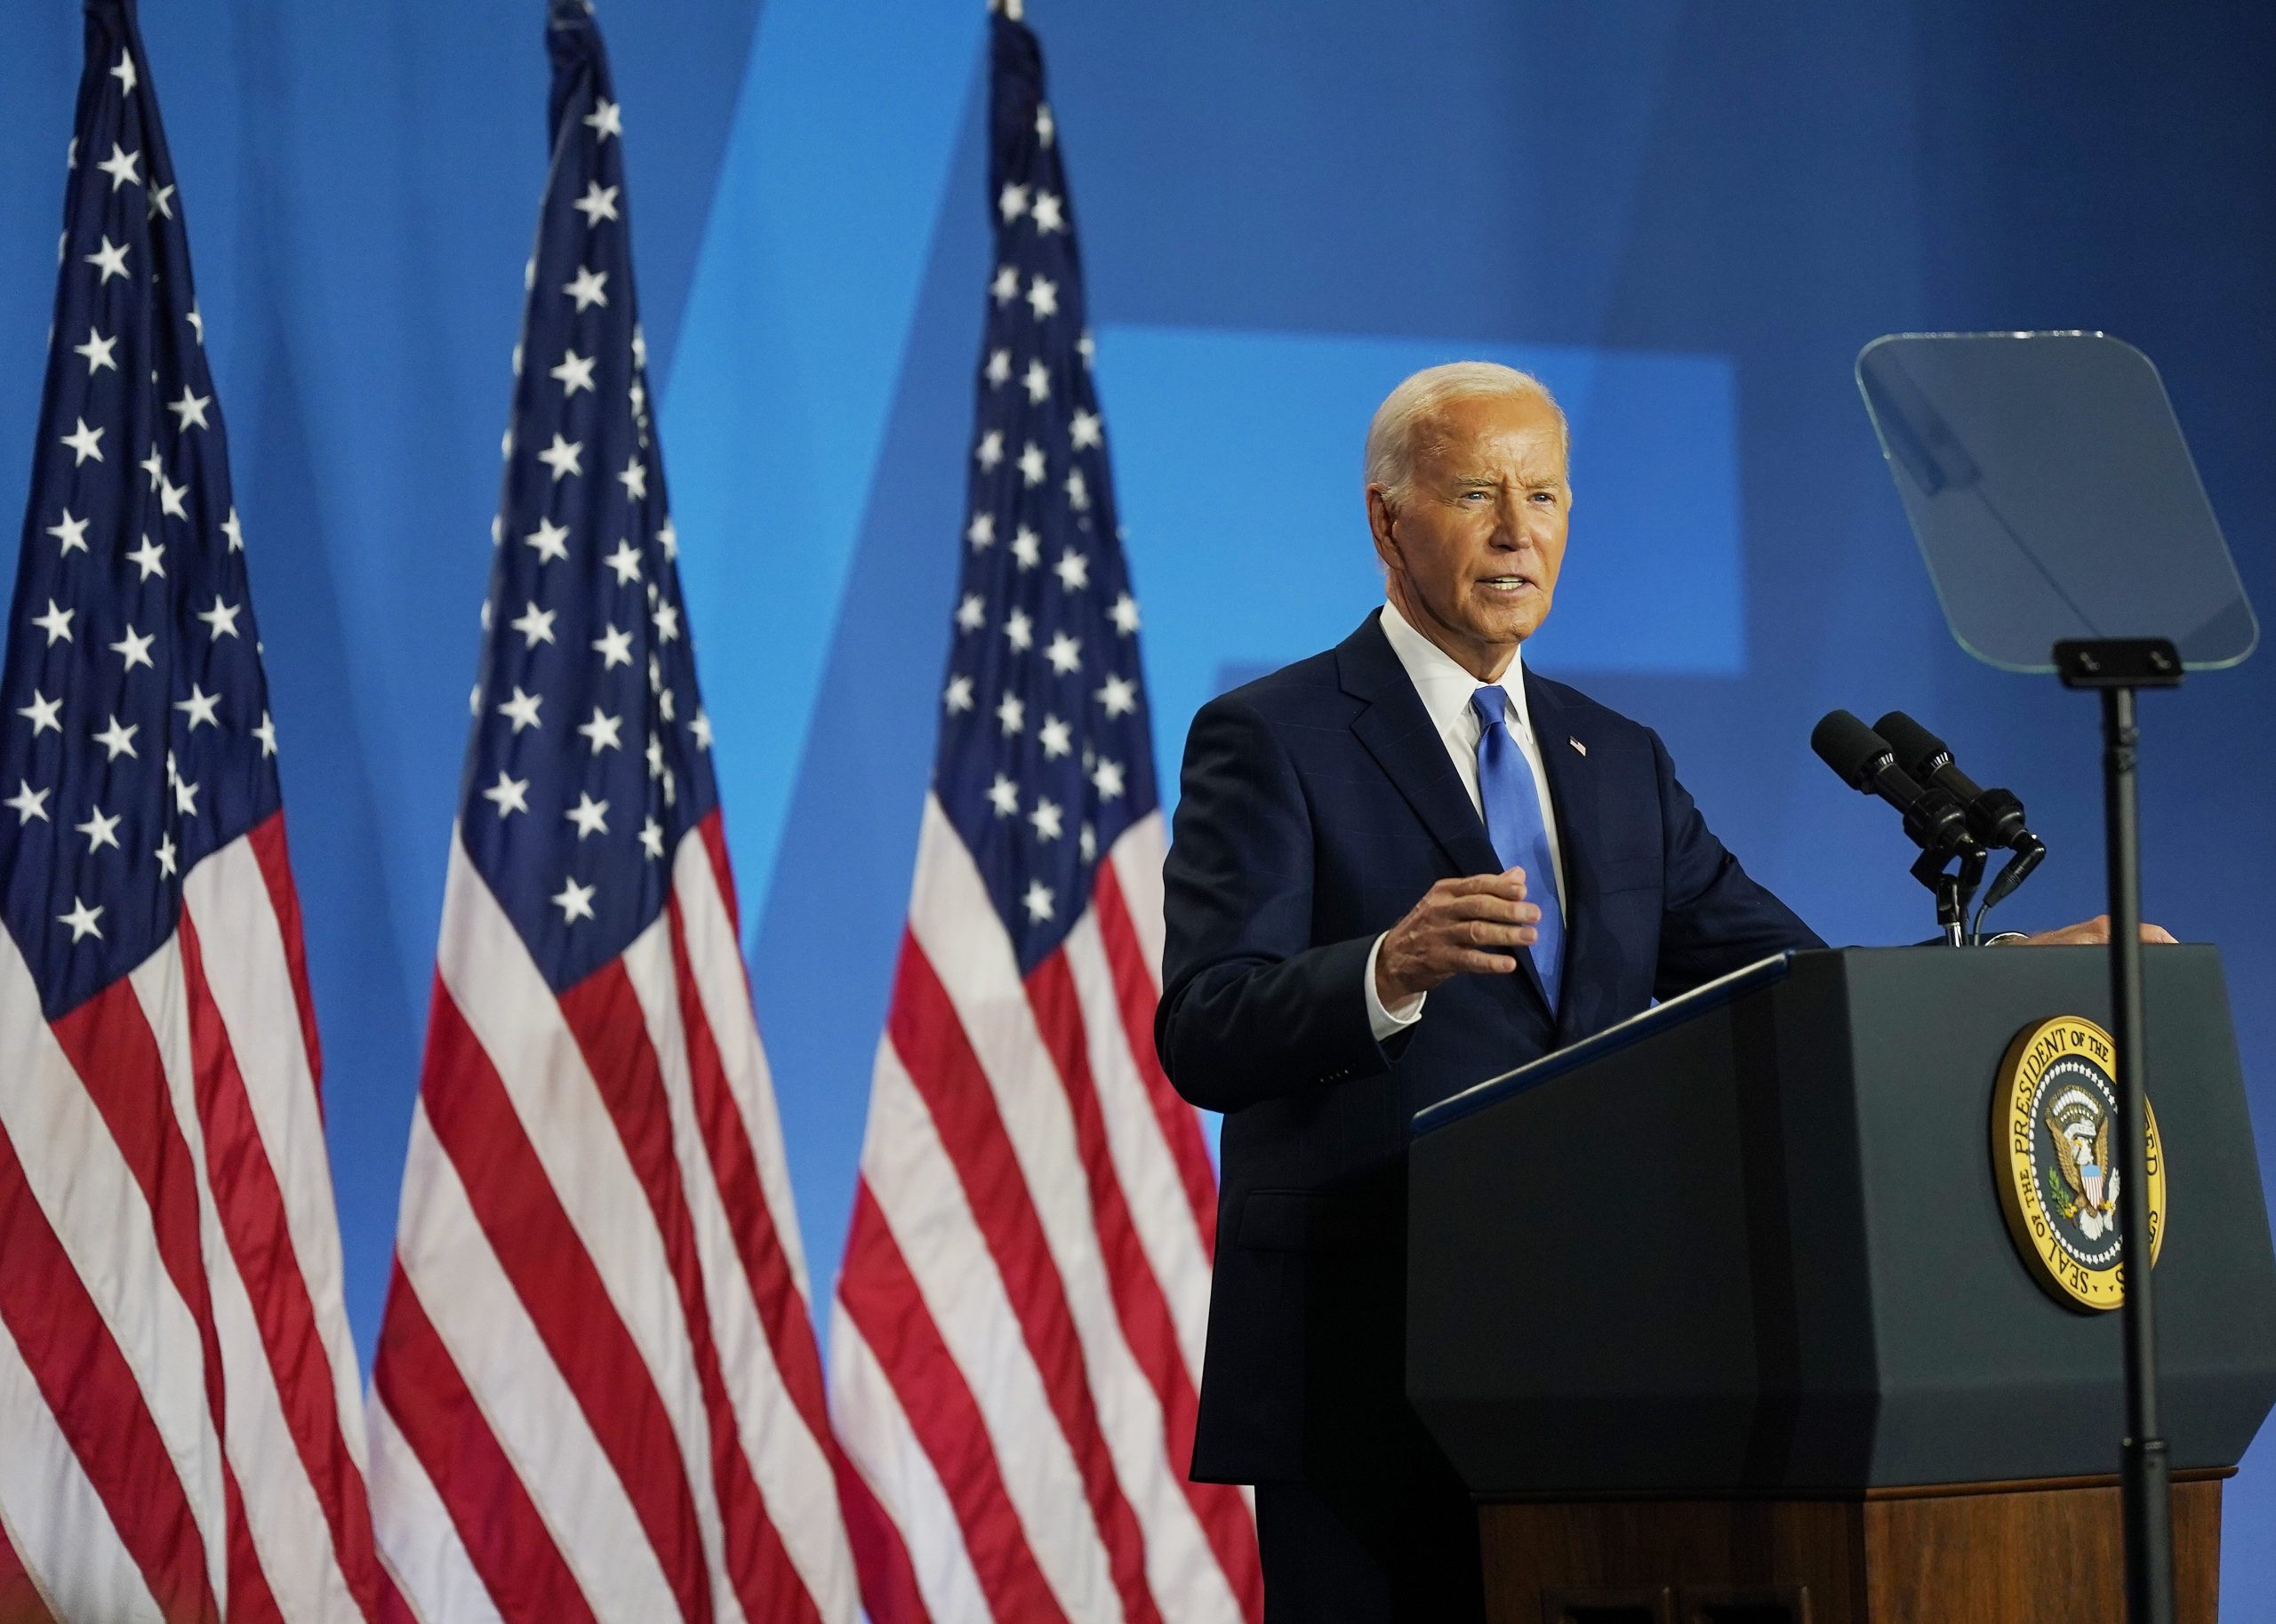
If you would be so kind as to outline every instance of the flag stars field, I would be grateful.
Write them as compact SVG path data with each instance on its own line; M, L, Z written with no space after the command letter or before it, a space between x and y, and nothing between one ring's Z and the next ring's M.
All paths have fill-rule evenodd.
M606 627L602 636L592 642L589 647L602 655L605 670L632 663L632 634L611 624Z
M514 733L518 733L526 728L541 727L540 709L543 696L526 694L517 684L513 689L511 696L498 706L498 711L510 721Z
M597 180L589 183L584 195L572 205L584 215L589 228L597 227L602 220L615 220L619 219L616 202L620 188L613 186L604 188Z
M573 396L581 390L593 389L593 371L597 358L578 356L573 349L565 353L563 361L549 372L549 375L563 384L565 396Z
M122 638L107 645L110 651L120 654L124 661L124 671L132 673L138 666L156 670L156 666L150 652L156 640L155 634L138 634L132 624L126 624Z
M92 808L87 820L73 827L88 839L90 855L107 846L115 850L120 849L116 832L124 814L105 815L98 804Z
M122 755L131 757L139 756L132 741L140 725L123 725L117 716L114 714L107 728L93 735L94 740L105 749L107 760L114 762Z
M128 244L113 244L105 234L98 249L85 257L86 262L96 267L101 282L107 284L114 277L127 278L129 275L126 264Z
M211 639L217 642L224 636L234 638L240 636L236 622L242 605L226 604L218 593L212 606L194 616L208 627Z
M59 916L59 922L69 929L73 944L87 937L101 938L100 922L103 908L100 906L91 907L75 895L72 910Z
M91 428L83 418L75 420L75 428L70 434L61 436L61 443L74 452L76 467L83 466L89 460L102 461L101 439L105 430L100 428Z
M185 384L180 399L167 404L167 410L174 414L178 420L176 432L186 434L190 428L205 428L209 426L205 413L212 402L211 396L198 396Z
M573 878L565 879L563 889L549 900L562 910L564 925L572 924L581 919L589 920L597 917L592 907L597 886L578 884Z
M34 739L44 731L52 730L60 732L61 698L49 700L35 689L31 693L29 704L17 708L15 714L30 721Z
M541 609L533 599L529 601L523 613L509 625L524 636L526 647L534 648L540 642L549 643L555 641L553 627L557 612Z
M565 815L575 827L581 841L589 835L607 833L606 814L609 806L606 801L596 801L588 792L580 794L577 804L569 809Z
M567 544L571 532L567 526L557 525L549 517L540 516L536 527L525 537L525 543L536 553L541 563L556 560L565 560L568 555Z
M570 442L557 431L547 449L538 453L538 459L550 469L555 482L573 475L581 475L582 444Z
M194 733L200 725L220 726L219 717L220 694L206 694L199 684L193 682L188 698L174 703L174 708L185 713L187 730Z
M90 380L98 372L106 368L116 371L115 351L117 340L115 337L106 338L90 325L88 340L84 344L73 347L73 352L86 359Z
M140 171L140 152L127 152L114 140L110 157L95 167L109 178L114 193L124 184L141 185Z
M573 279L562 289L575 303L577 311L581 314L593 305L606 306L605 284L607 280L607 272L595 272L581 266Z
M72 622L77 612L60 608L51 596L43 614L33 618L32 623L45 634L49 646L72 640Z

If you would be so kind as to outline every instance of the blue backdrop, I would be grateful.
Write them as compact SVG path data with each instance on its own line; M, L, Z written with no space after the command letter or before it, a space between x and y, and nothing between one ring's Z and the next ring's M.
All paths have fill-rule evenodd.
M1947 638L1848 375L1859 345L1888 329L2093 327L2125 335L2159 359L2250 591L2275 607L2276 328L2276 25L2264 7L1902 1L1867 8L1455 0L1093 7L1038 4L1084 238L1107 411L1166 769L1194 707L1222 685L1333 642L1378 598L1358 492L1360 433L1380 394L1417 364L1481 354L1538 370L1568 403L1576 427L1575 538L1554 620L1528 658L1659 727L1711 820L1757 871L1833 940L1917 940L1927 926L1893 827L1809 759L1807 729L1827 707L1912 708L2024 796L2055 855L2012 913L2043 925L2098 910L2100 834L2092 703L1972 664ZM986 253L977 1L679 0L604 12L625 106L633 220L688 592L719 759L760 1017L775 1069L818 1300L829 1292L913 853L949 617ZM178 166L263 624L323 1039L352 1319L365 1352L377 1328L429 982L526 255L543 173L544 60L538 0L146 0L144 26ZM2148 911L2184 936L2223 943L2266 1167L2276 1168L2276 657L2148 700ZM0 558L12 569L46 325L80 28L68 0L20 0L0 15ZM2231 1491L2224 1568L2232 1617L2276 1612L2276 1445L2265 1438Z

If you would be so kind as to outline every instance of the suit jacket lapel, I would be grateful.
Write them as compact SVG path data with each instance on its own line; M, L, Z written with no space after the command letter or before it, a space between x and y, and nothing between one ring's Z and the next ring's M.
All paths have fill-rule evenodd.
M1351 724L1354 732L1447 853L1464 874L1492 874L1501 867L1482 823L1447 755L1445 744L1374 615L1338 648L1339 673L1344 691L1369 703Z
M1503 867L1425 707L1381 628L1377 615L1371 615L1337 650L1340 679L1346 692L1369 702L1350 726L1462 874L1498 874ZM1520 957L1520 975L1545 1012L1548 1004L1530 954Z
M1560 1041L1571 1041L1567 1027L1577 1004L1571 992L1591 973L1591 957L1598 948L1601 924L1594 836L1601 827L1597 778L1587 757L1574 748L1565 722L1565 706L1528 666L1524 676L1529 716L1547 778L1548 793L1556 814L1564 883L1560 897L1566 936L1558 1035Z

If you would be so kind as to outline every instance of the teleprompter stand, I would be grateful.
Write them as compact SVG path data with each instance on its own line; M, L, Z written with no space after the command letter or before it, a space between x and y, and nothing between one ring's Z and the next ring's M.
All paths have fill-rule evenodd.
M2140 1624L2174 1624L2174 1564L2169 1452L2160 1424L2152 1268L2134 1267L2135 1254L2151 1235L2142 967L2136 697L2137 689L2178 687L2184 676L2178 651L2166 639L2061 641L2053 647L2056 668L2065 687L2099 692L2102 700L2104 779L2111 941L2111 1030L2117 1055L2113 1072L2120 1108L2120 1233L2128 1256L2123 1318L2128 1424L2120 1472L2127 1556L2128 1617Z
M2148 1172L2149 1076L2162 1102L2171 1074L2147 1071L2136 782L2138 690L2179 685L2184 670L2213 670L2242 661L2257 644L2257 624L2156 369L2139 349L2094 332L1889 335L1869 344L1857 360L1858 383L1955 640L1984 663L2017 672L2057 673L2066 686L2101 692L2111 943L2107 956L2120 1134L2118 1207L2126 1404L2119 1463L2125 1513L2125 1615L2131 1624L2171 1624L2176 1616L2169 1452L2161 1422Z

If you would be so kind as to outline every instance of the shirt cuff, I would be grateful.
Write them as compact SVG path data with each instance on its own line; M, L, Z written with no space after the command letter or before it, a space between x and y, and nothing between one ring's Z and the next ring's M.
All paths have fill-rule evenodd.
M1368 953L1362 979L1372 1036L1379 1044L1419 1020L1428 993L1417 993L1403 1002L1395 1009L1386 1007L1378 994L1375 970L1385 936L1379 935Z

